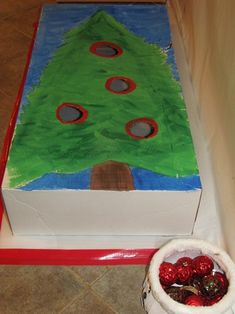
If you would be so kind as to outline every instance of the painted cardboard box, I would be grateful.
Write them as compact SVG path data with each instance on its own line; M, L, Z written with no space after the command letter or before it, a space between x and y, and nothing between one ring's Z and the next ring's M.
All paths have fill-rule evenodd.
M42 13L13 138L2 187L4 200L13 232L17 235L179 235L192 233L201 195L201 186L193 144L172 47L166 7L157 5L50 5L45 7Z

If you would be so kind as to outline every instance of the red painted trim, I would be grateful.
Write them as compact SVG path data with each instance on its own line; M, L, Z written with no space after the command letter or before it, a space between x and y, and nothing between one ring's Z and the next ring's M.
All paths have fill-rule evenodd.
M91 45L89 51L90 49L90 52L100 57L109 58L114 58L120 56L123 52L122 48L116 44L111 42L103 41L98 41L100 42L96 42ZM97 51L96 51L99 46L103 46L101 45L106 45L117 50L117 54L113 56L105 56L101 54L97 53Z
M0 189L0 230L2 225L3 215L5 210L5 206L3 198L2 192Z
M12 139L14 132L15 126L22 97L25 83L27 76L28 70L30 63L33 49L38 29L38 23L34 23L34 31L31 43L28 52L26 60L26 64L24 70L22 78L13 109L8 128L6 134L5 138L2 152L0 160L0 227L1 229L1 225L3 213L5 208L2 195L2 190L1 188L4 175L9 151L11 144Z
M135 90L136 88L136 83L132 80L129 78L121 76L115 76L110 78L106 81L105 88L109 91L116 94L126 94L131 92ZM128 84L129 88L126 90L119 92L115 91L111 89L111 85L114 80L122 80L126 82Z
M57 108L56 112L56 116L59 121L63 124L76 124L84 122L87 119L88 115L88 111L81 106L81 105L70 103L63 103ZM82 113L82 115L80 119L73 121L64 122L61 118L59 112L61 109L62 108L67 106L69 107L78 108Z
M137 140L146 139L148 139L155 136L158 132L158 125L155 121L155 120L149 118L143 117L144 118L140 118L134 119L130 121L126 124L125 129L128 134L128 135ZM153 129L153 132L148 136L147 137L143 136L142 137L133 135L130 130L133 125L137 123L138 122L145 122L149 124L150 124Z
M157 250L158 249L129 249L125 250L121 249L105 249L71 250L45 249L0 249L0 264L3 265L120 265L141 264L145 265L149 263L152 257Z

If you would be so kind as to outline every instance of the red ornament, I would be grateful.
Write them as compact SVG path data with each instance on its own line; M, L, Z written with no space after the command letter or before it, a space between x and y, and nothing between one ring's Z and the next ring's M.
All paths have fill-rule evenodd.
M205 276L202 279L202 289L201 289L203 294L208 297L211 298L217 297L217 296L222 294L223 292L222 285L220 281L217 277L212 274Z
M176 266L171 263L167 262L163 262L160 266L159 271L159 277L161 284L165 286L169 286L175 283L177 279L177 271Z
M182 265L186 267L187 266L192 266L192 264L193 260L189 257L181 257L181 259L180 257L176 263L176 265Z
M211 306L215 304L216 303L217 303L221 300L223 296L221 295L219 295L214 298L213 299L207 298L205 305L207 306Z
M204 306L204 302L203 298L197 295L192 295L188 297L187 297L185 301L186 306L187 305L196 306Z
M202 276L209 275L212 271L214 267L214 264L211 258L210 257L201 255L202 256L197 256L193 261L193 267L194 271L198 276Z
M177 276L178 278L177 283L182 284L188 283L190 279L191 280L193 276L193 274L192 259L188 257L182 257L184 258L180 258L175 265L176 265L177 272Z
M215 272L214 275L221 283L221 288L223 296L225 294L226 294L228 289L229 283L225 274L219 272Z

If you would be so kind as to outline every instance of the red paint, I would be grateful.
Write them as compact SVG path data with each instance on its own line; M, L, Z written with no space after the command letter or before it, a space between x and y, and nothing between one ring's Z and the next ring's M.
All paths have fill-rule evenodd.
M116 44L111 42L103 41L93 43L90 47L90 52L100 57L109 58L114 58L120 56L123 52L122 48ZM105 56L101 54L97 53L97 48L104 45L109 46L117 51L117 54L116 54L112 56Z
M105 88L109 91L116 94L126 94L131 92L135 90L136 88L136 83L132 80L129 78L121 76L115 76L110 78L106 81ZM116 80L121 80L125 81L128 85L129 86L127 90L121 91L120 92L112 90L111 87L112 82Z
M63 103L57 108L56 112L56 116L59 121L63 124L76 124L84 122L87 119L88 115L88 111L81 106L81 105L69 103ZM70 107L77 108L81 113L82 111L82 117L77 120L72 121L68 121L66 122L61 119L59 112L62 109L60 108L67 107L65 106Z
M1 189L0 191L0 228L1 230L3 216L5 209L5 207L3 197Z
M126 265L133 264L131 265L141 264L145 265L150 263L152 256L156 253L157 249L129 249L125 250L121 249L90 249L84 250L46 249L0 249L0 264L5 265Z
M143 117L144 118L140 118L134 119L130 121L126 124L125 129L128 134L129 135L133 138L137 140L146 139L153 137L158 133L158 125L155 121L155 120L149 118ZM152 133L148 136L147 137L143 136L136 136L131 133L131 128L138 122L143 122L147 123L151 126L153 130Z
M23 74L21 82L13 109L8 128L6 134L5 138L2 152L0 160L0 188L2 185L2 183L4 175L10 147L12 139L14 132L16 122L19 108L23 92L26 79L30 62L33 49L35 41L38 28L38 23L35 23L34 27L34 31L32 39L27 56L26 63ZM2 218L5 208L2 195L2 189L0 189L0 228L1 226Z

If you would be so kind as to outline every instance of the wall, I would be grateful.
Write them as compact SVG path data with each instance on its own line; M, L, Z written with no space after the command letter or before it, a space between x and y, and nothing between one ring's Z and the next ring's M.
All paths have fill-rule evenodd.
M207 137L208 149L211 154L211 158L218 195L219 207L222 225L229 253L235 260L235 165L235 61L235 20L234 16L235 10L235 0L229 0L223 1L219 0L170 0L169 4L174 8L181 34L183 38L192 81L199 105L198 111L204 126Z

